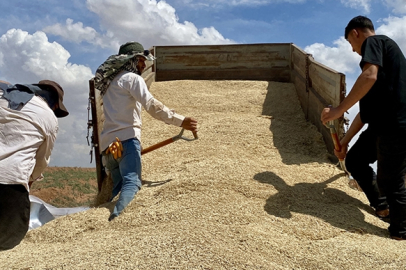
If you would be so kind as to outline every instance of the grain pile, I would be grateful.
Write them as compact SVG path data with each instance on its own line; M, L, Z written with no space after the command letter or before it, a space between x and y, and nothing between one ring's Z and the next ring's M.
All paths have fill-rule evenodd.
M387 224L374 216L363 194L347 187L347 180L338 168L329 162L321 136L311 124L305 121L292 84L271 82L225 81L175 81L152 84L151 90L157 99L184 115L197 118L200 126L199 140L191 142L179 141L143 156L143 179L145 184L134 200L121 216L111 222L107 221L112 204L58 219L30 232L19 246L13 250L0 253L0 269L31 269L404 269L406 264L406 243L388 239ZM158 122L144 112L143 147L148 146L176 135L181 129Z

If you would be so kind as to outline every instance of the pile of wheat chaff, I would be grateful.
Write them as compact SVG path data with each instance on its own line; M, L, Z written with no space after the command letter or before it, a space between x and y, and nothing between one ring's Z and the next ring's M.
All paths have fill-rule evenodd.
M11 251L0 252L0 268L31 269L369 269L404 269L406 265L406 243L389 239L387 230L388 224L374 216L364 194L349 188L348 179L337 166L329 161L326 148L321 135L311 123L305 120L293 83L239 81L174 81L170 82L154 82L150 89L156 98L182 115L195 117L199 122L199 139L192 142L180 140L143 156L143 187L122 215L111 222L107 220L113 203L76 214L60 218L29 232L21 244ZM179 134L180 128L164 124L143 112L143 148ZM185 136L193 136L186 131Z

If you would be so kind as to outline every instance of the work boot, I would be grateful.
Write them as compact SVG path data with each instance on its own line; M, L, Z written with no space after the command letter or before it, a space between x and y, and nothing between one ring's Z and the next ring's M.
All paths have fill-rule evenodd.
M387 223L390 223L390 212L389 208L380 209L378 208L376 209L375 210L375 215L383 221Z
M376 210L375 213L378 217L383 219L384 218L389 218L389 208L385 208L387 209Z
M402 240L406 240L406 236L405 235L403 236L391 236L392 239L400 241Z
M109 218L108 221L111 221L119 215L115 213L112 213Z

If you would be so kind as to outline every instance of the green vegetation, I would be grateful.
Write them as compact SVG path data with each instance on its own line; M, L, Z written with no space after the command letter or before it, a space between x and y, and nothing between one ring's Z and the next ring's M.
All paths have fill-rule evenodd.
M30 194L35 196L56 207L65 207L88 206L92 205L98 190L97 188L96 171L94 168L61 167L49 167L43 172L44 178L42 181L38 181L33 184L31 188Z

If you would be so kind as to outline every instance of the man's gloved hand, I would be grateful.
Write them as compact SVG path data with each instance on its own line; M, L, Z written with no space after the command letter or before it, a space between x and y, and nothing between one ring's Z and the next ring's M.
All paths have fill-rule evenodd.
M116 142L111 143L108 148L107 147L106 154L112 153L111 154L113 155L114 159L120 158L122 155L123 147L121 142L117 136L116 138Z

